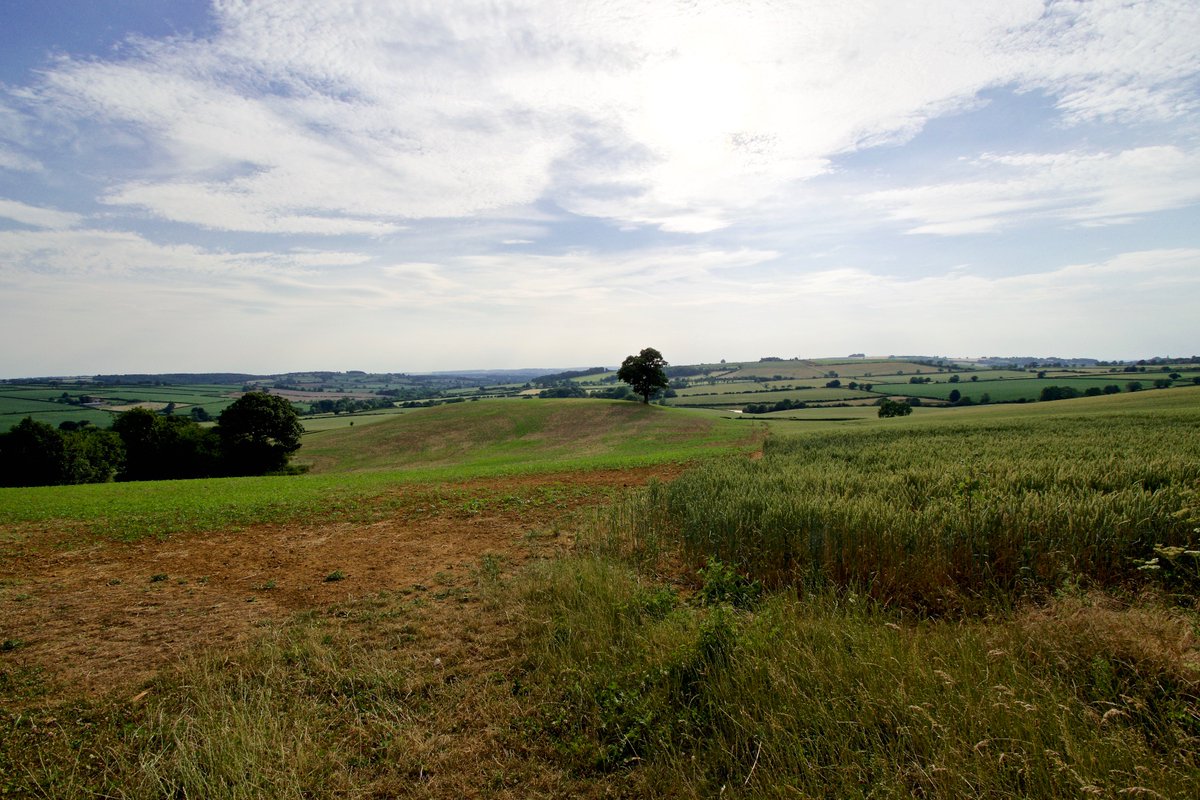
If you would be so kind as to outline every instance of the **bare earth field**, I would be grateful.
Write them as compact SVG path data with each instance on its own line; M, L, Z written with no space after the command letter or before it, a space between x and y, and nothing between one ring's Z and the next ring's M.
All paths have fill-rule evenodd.
M470 481L456 486L469 496L514 497L535 486L555 485L564 499L551 504L460 502L435 508L425 502L429 486L405 486L395 491L412 496L396 515L372 524L262 525L239 531L173 536L165 540L147 539L134 543L102 542L71 551L44 540L0 544L0 618L5 639L22 645L0 655L0 664L40 668L57 681L92 694L138 685L169 664L208 648L225 648L247 641L264 624L307 610L320 610L386 592L445 600L465 596L485 555L511 570L530 559L547 555L570 543L560 524L574 513L604 500L615 490L673 476L680 468L669 465L631 470L570 472L557 475ZM470 606L442 603L451 615Z

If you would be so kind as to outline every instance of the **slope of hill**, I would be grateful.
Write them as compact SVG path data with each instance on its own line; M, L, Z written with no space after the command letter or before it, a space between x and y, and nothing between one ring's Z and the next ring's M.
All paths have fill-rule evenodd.
M609 466L652 459L656 461L682 459L728 447L753 435L749 425L705 415L622 401L560 400L512 400L447 405L415 411L367 426L315 432L307 436L296 462L309 466L312 474L457 466L468 468L563 464Z

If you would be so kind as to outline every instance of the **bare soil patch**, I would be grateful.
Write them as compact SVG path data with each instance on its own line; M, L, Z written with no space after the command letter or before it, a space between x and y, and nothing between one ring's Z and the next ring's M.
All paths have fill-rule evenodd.
M491 556L507 570L570 544L562 522L584 507L602 502L613 490L673 477L680 468L668 465L634 470L594 471L470 481L454 484L456 502L438 507L421 505L429 486L400 486L396 494L413 494L414 502L379 522L264 525L238 531L186 534L134 543L103 542L66 552L53 546L55 537L0 548L0 638L14 645L0 654L0 665L39 667L63 684L92 694L135 685L181 657L210 648L232 647L247 640L262 625L308 609L325 609L387 592L446 598L472 590L482 557ZM561 489L550 503L485 502L548 484Z

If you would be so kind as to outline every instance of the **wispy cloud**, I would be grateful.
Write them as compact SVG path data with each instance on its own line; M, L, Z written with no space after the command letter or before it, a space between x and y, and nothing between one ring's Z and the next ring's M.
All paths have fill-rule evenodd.
M42 169L41 163L37 160L7 147L0 143L0 170L6 170L24 172L34 172Z
M46 208L38 207L15 201L0 198L0 218L8 219L26 225L38 228L69 228L79 224L83 218L77 214Z
M985 154L959 171L976 175L975 179L868 193L861 201L886 212L893 219L913 225L908 232L945 235L980 233L1017 225L1032 218L1047 218L1088 225L1125 223L1139 215L1200 203L1200 153L1169 146L1138 148L1117 153Z
M606 2L567 5L516 1L477 6L329 2L316 5L279 2L217 5L221 32L211 41L144 42L138 55L120 62L66 61L50 71L37 97L81 115L135 128L157 155L157 177L115 184L104 199L110 204L142 207L166 219L226 230L375 235L392 231L402 220L490 214L548 198L577 213L687 233L711 231L753 214L757 205L828 169L831 157L859 148L906 141L932 117L971 106L983 88L1013 84L1050 93L1072 122L1121 115L1175 117L1192 111L1200 62L1188 32L1200 25L1200 12L1189 2L1058 4L1008 2L963 9L957 2L780 5Z
M299 250L234 252L208 249L192 245L160 244L135 233L92 229L67 229L63 226L41 226L58 229L0 231L0 276L15 282L29 280L36 276L57 276L73 282L90 276L113 278L136 276L152 281L176 281L203 282L220 276L239 277L273 275L282 276L355 266L369 260L370 256L350 252Z

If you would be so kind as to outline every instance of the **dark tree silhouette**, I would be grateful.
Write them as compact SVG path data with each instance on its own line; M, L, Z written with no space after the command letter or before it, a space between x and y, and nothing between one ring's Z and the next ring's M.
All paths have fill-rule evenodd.
M53 427L26 417L8 432L0 436L0 486L19 486L57 485L66 482L66 449L63 435Z
M643 402L648 404L650 396L658 390L668 388L669 382L663 369L668 365L660 352L653 348L644 348L639 354L626 357L617 373L617 378L630 385L635 393L643 397Z
M910 404L885 398L881 403L879 408L878 415L881 418L905 416L909 415L913 412Z
M217 430L220 437L223 460L228 473L242 475L256 475L283 469L287 464L289 456L299 448L303 427L293 406L286 398L261 392L251 392L244 395L225 409L220 415Z

